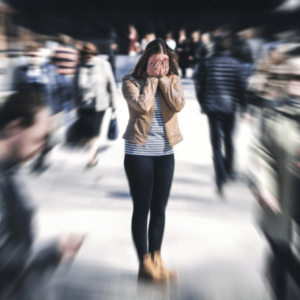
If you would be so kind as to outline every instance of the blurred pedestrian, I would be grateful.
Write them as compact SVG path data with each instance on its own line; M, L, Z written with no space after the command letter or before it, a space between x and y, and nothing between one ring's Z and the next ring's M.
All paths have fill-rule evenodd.
M268 92L263 95L264 99L261 103L268 103L261 106L262 113L260 131L254 144L251 163L249 169L250 188L260 207L256 209L256 218L269 244L271 250L266 261L266 273L271 289L272 299L280 300L289 298L291 287L289 283L290 274L299 287L300 282L299 239L300 210L299 201L299 150L300 146L299 123L300 83L299 76L300 72L299 47L295 56L291 58L293 52L285 53L277 49L272 51L277 52L276 59L273 52L272 58L268 58Z
M78 52L75 48L75 44L74 40L70 37L66 35L61 34L59 37L60 46L54 49L52 57L52 63L57 67L56 72L61 75L61 79L63 79L64 83L65 89L69 89L68 90L69 99L66 100L64 104L65 111L69 112L65 115L67 116L66 123L70 124L71 119L69 115L73 108L74 99L73 90L74 77L76 72L76 67L78 64L79 59Z
M109 47L109 55L108 62L110 63L114 76L117 85L116 68L116 59L115 54L117 54L119 50L118 48L118 44L116 42L112 42Z
M113 73L110 64L97 56L98 51L95 45L91 43L86 43L83 47L80 56L80 63L76 72L74 84L75 102L75 106L77 110L78 120L75 125L75 127L80 137L85 140L85 142L89 144L89 155L87 167L94 167L98 162L99 158L97 153L99 141L99 136L103 119L107 108L112 107L114 113L116 109L117 99L117 90Z
M45 287L50 276L61 261L69 260L74 258L82 243L82 235L69 234L51 242L37 253L33 251L34 236L32 225L34 209L19 179L18 171L21 165L40 153L44 147L51 130L51 120L49 112L40 94L32 92L17 92L9 97L0 110L0 231L0 299L13 299L36 300L45 298Z
M142 51L146 51L145 50L148 44L156 38L154 33L150 32L149 34L148 32L142 40L141 43L141 47Z
M196 56L197 53L200 49L202 45L201 38L201 34L199 30L195 30L197 31L192 32L191 37L192 39L190 45L190 56L189 54L190 67L194 68L195 64L198 62L198 58Z
M138 33L136 29L133 25L130 25L129 28L129 34L128 36L130 41L129 48L129 54L130 56L134 56L141 52L141 47L139 41L139 37Z
M263 48L266 41L263 37L264 29L263 27L257 27L253 28L246 29L243 35L245 37L245 41L248 45L250 49L253 63L256 64L262 56L263 52Z
M13 90L32 91L43 93L45 89L45 76L43 68L42 52L40 50L42 46L41 43L32 42L27 43L25 50L25 56L27 59L27 63L18 67L15 71L14 81L14 85Z
M114 31L116 30L111 30L109 34L109 41L108 58L108 62L110 63L114 76L117 85L116 68L116 54L119 54L120 52L119 46L118 43L118 37L116 32Z
M122 91L130 112L130 119L124 136L125 142L125 159L124 163L133 201L132 232L134 242L140 263L138 278L146 278L157 281L167 281L176 275L169 271L163 266L160 253L165 225L165 211L169 196L173 179L174 167L174 160L173 147L183 139L178 126L177 113L181 111L185 103L183 90L178 73L178 55L161 39L156 39L149 44L131 74L123 77L122 86ZM149 230L147 224L149 211L150 215Z
M229 34L225 32L216 39L215 48L215 53L211 56L204 59L203 67L195 80L196 94L203 113L207 114L209 124L211 141L213 153L213 160L214 164L217 189L218 193L223 194L223 186L228 178L234 178L234 152L233 137L235 121L235 113L237 109L237 104L240 103L244 111L246 106L242 76L242 66L237 60L230 56L229 50L231 41ZM224 142L225 156L222 152L222 138Z
M171 49L175 51L176 47L176 41L174 39L173 34L172 32L168 32L166 35L166 43Z
M186 35L186 31L187 30L183 29L179 31L179 37L178 39L176 51L179 53L179 66L181 70L182 74L182 78L186 78L186 70L189 66L190 46L190 42L187 38Z
M63 124L63 113L68 106L67 104L71 98L71 91L68 84L64 79L62 75L57 72L58 67L57 67L51 62L43 63L40 50L41 45L34 42L27 44L27 50L26 55L29 59L28 64L20 67L16 69L15 80L15 90L20 91L35 92L41 94L49 108L53 116L53 119L56 125L55 129L49 136L47 143L43 150L34 163L32 167L32 172L42 172L47 168L46 161L48 154L56 144L57 142L54 137L54 135Z
M248 80L251 75L253 71L253 62L251 50L249 46L246 42L247 41L243 40L241 36L235 35L231 51L233 56L234 57L240 61L243 66L243 77L245 85L246 89L248 85Z

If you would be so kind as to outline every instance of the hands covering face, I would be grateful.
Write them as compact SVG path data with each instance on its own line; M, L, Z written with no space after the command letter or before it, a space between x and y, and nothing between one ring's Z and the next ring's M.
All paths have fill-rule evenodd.
M151 56L148 61L147 72L149 76L159 77L163 77L167 75L169 71L169 57L165 54L155 54Z

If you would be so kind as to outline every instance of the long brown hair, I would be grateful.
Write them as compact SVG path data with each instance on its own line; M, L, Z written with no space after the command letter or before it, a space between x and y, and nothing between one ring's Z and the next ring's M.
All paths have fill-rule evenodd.
M178 70L178 63L179 55L166 44L164 40L158 38L149 43L146 48L145 51L140 58L133 71L131 75L136 78L146 77L147 75L147 69L148 59L154 54L163 53L169 56L169 73L166 75L179 75Z

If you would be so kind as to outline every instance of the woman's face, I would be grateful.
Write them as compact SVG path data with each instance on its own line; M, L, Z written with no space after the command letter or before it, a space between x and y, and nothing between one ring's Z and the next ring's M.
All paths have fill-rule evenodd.
M157 54L151 55L148 61L147 70L148 75L153 76L158 76L162 77L167 75L169 72L169 59L168 55L161 53L159 54Z
M169 63L169 58L167 54L161 53L157 53L159 54L154 54L149 57L148 62L148 67L149 69L149 65L154 61L158 60L163 61L165 59L167 59L168 65Z

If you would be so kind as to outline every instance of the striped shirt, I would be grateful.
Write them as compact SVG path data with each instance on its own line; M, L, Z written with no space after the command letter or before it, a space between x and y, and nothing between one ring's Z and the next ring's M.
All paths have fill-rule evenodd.
M126 141L125 142L125 154L135 155L150 156L160 156L174 154L173 149L170 145L166 135L164 124L162 116L160 103L157 92L155 95L155 108L151 126L149 134L146 145L144 146Z

